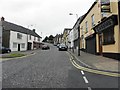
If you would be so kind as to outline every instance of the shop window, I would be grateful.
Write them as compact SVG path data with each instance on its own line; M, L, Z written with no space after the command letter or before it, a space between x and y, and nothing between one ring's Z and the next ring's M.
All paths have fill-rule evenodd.
M109 28L109 30L104 31L103 34L103 45L114 44L115 43L114 36L114 28Z

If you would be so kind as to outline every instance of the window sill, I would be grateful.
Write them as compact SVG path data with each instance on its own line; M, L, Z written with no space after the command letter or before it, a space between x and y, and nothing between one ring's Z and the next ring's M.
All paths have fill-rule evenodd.
M115 44L115 41L112 41L108 42L103 42L103 45L106 45Z

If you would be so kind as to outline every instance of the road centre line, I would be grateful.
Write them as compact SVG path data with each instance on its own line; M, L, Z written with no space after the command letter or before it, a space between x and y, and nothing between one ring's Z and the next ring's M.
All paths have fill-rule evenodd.
M89 83L86 77L84 75L83 78L84 79L85 83Z
M84 71L81 71L82 75L86 74L84 72Z
M88 87L88 90L92 90L91 87Z

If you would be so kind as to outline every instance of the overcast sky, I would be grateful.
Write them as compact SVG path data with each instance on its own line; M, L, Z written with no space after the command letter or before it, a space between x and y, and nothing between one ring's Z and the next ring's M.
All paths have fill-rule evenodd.
M37 33L44 38L46 35L48 36L52 34L52 35L56 35L58 33L62 33L65 27L66 28L72 28L75 23L77 19L75 14L79 14L77 15L80 16L86 13L91 6L94 2L96 0L0 0L0 17L4 17L6 21L20 25L31 29L35 28ZM75 15L70 16L69 13L73 13Z

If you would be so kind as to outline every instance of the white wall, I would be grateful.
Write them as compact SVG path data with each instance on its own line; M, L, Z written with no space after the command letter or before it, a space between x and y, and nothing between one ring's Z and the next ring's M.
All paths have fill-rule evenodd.
M70 32L70 36L69 39L71 43L70 47L73 47L74 45L74 37L73 28Z
M18 44L20 44L20 51L24 51L27 50L27 35L19 32L11 31L10 32L10 49L13 51L18 51ZM17 33L23 34L22 35L22 39L18 39L17 37ZM17 44L16 47L13 47L13 43L16 43ZM25 45L25 47L23 49L22 46L23 42Z
M74 40L78 39L78 29L73 29L74 39Z

